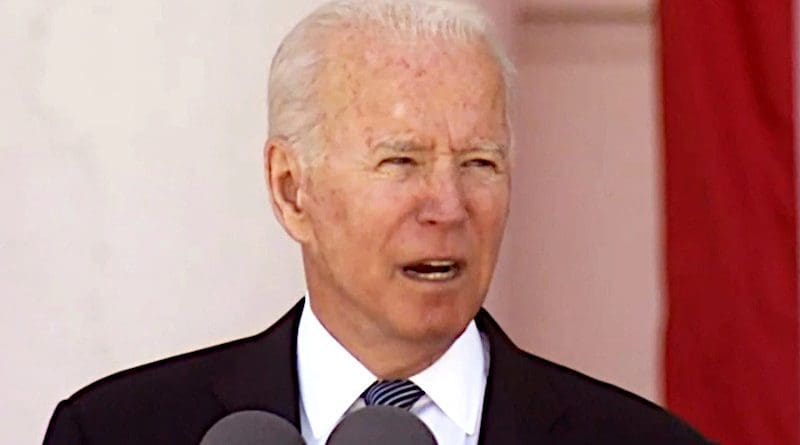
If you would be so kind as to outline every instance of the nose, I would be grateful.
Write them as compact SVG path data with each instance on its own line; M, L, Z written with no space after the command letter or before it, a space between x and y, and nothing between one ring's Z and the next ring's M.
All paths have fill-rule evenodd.
M468 214L463 186L457 169L450 165L437 168L430 172L422 194L424 198L418 213L418 220L421 224L431 226L449 226L461 224L468 218Z

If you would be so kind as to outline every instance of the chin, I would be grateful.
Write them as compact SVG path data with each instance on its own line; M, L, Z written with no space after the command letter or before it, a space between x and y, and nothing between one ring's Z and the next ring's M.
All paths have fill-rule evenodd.
M470 321L474 318L474 314L464 308L438 308L433 310L426 310L419 314L414 314L406 313L402 324L403 328L401 330L404 337L416 342L423 342L428 341L432 342L453 341L465 330Z

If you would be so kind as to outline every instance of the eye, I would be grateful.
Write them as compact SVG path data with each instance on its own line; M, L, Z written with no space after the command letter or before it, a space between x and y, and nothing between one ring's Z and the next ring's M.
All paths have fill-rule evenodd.
M381 166L387 165L392 166L414 166L418 164L415 159L408 157L391 157L381 160L380 165Z
M478 158L474 158L463 162L462 166L467 167L473 167L484 168L497 169L497 164L493 161L488 159Z

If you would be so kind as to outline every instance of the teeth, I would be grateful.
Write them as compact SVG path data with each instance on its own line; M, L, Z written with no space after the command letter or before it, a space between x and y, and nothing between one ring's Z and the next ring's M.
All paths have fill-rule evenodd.
M420 270L421 268L410 267L404 268L404 273L409 277L418 280L433 282L450 280L456 277L460 271L457 262L449 260L433 260L420 263L418 263L426 268L435 269L430 271Z
M456 263L453 261L428 261L423 263L424 264L433 267L451 267L455 266Z
M442 281L451 279L455 277L457 271L456 269L452 269L446 272L421 273L409 270L405 271L406 274L411 277L416 279L428 281Z

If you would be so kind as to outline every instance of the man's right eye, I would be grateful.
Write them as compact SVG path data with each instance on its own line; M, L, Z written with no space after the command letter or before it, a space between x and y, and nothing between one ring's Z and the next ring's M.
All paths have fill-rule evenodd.
M413 158L407 157L391 157L384 159L380 162L380 166L388 165L391 166L414 166L418 164Z

